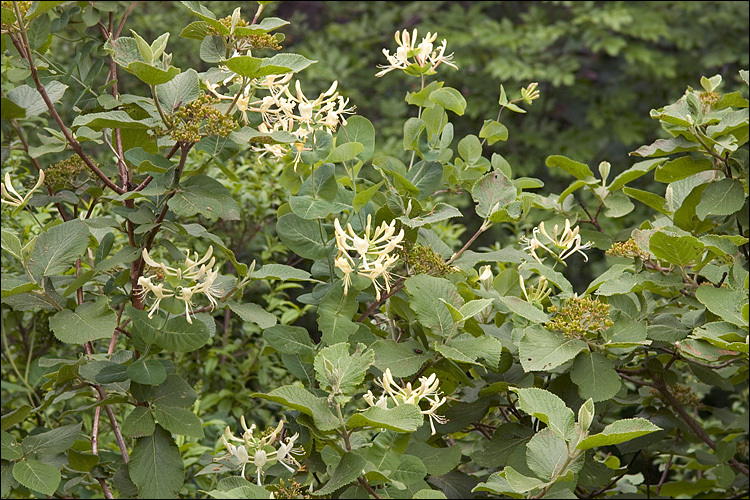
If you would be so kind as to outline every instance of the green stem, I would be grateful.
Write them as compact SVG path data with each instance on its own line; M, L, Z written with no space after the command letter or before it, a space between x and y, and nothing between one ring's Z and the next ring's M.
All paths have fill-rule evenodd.
M167 118L163 111L159 102L156 87L154 84L149 85L151 90L155 105L160 116L163 122L167 128L170 128L172 125L171 121Z

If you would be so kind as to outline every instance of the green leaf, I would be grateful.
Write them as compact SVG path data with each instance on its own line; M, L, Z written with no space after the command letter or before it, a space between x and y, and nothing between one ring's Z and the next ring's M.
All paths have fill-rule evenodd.
M576 357L570 372L571 379L578 387L578 392L582 399L591 399L595 402L610 400L618 393L621 387L621 380L615 369L613 361L601 354L586 350Z
M254 393L251 395L254 397L265 399L279 403L312 417L319 430L326 432L337 428L341 425L338 419L331 411L326 398L316 396L306 389L295 386L283 386L272 391L268 394Z
M342 342L325 348L318 352L314 361L314 366L317 380L322 388L330 393L339 393L349 397L363 381L367 370L372 364L374 360L374 353L370 348L362 352L364 345L359 343L354 353L350 355L348 343Z
M348 142L338 146L332 150L325 161L332 163L340 163L352 160L364 151L364 146L358 142Z
M474 363L479 359L484 359L488 367L495 370L497 369L502 353L502 345L497 338L489 336L475 337L469 334L463 334L452 338L445 345L435 348L445 356L444 347L458 351L463 358L467 358ZM454 357L446 356L455 361L466 361L462 359L457 359Z
M129 437L138 437L149 436L153 434L155 430L155 423L153 415L150 409L137 405L125 419L122 426L122 433Z
M611 192L616 191L631 181L636 179L644 175L663 163L666 159L654 159L650 160L647 160L636 163L633 166L616 176L613 180L606 188Z
M345 315L333 310L321 306L318 311L319 315L318 322L318 327L321 333L322 341L329 345L337 344L341 342L347 342L350 336L354 334L360 326L351 319L350 315Z
M2 438L2 443L1 447L3 460L14 461L22 458L23 454L21 446L13 435L3 430L1 434Z
M168 113L172 114L180 107L192 102L200 96L200 80L198 74L194 69L191 68L186 71L178 75L170 81L156 86L157 96L162 108Z
M71 127L74 129L85 126L97 132L106 128L111 129L116 129L120 128L127 129L146 129L153 128L156 124L155 120L151 119L144 119L138 120L130 117L125 111L117 110L111 111L97 112L79 115L73 120Z
M519 395L518 403L518 407L525 412L530 415L541 420L549 426L555 435L567 441L572 441L576 435L574 424L575 417L573 411L569 409L559 397L543 389L533 388L524 389L518 388L512 388L511 390Z
M153 415L158 423L165 429L173 434L182 435L198 438L203 438L204 436L201 419L188 409L171 406L158 406L153 411Z
M127 367L127 377L137 383L149 385L158 385L165 381L167 376L165 366L158 360L155 359L145 360L141 358Z
M231 310L239 316L244 322L252 322L264 329L272 327L278 322L277 316L267 311L257 303L244 303L240 304L230 300L227 304Z
M80 435L82 424L78 423L64 426L45 432L26 437L22 440L21 445L25 455L34 458L44 459L66 451L71 448Z
M576 178L581 180L593 177L593 173L587 165L570 159L564 156L556 155L547 157L546 164L549 167L558 167Z
M38 90L27 85L21 85L9 91L7 95L11 102L24 109L26 118L39 115L49 111L46 104ZM50 100L53 104L57 103L63 96L68 86L56 81L50 81L44 88ZM3 113L7 112L3 109Z
M713 163L710 159L702 158L696 159L688 155L686 155L666 163L658 168L655 173L654 179L659 182L669 183L689 177L699 172L713 169Z
M570 339L549 331L539 325L535 325L525 328L524 334L519 343L519 356L524 372L550 370L576 357L586 346L585 342L577 339Z
M208 341L211 336L205 323L194 317L192 324L188 322L186 317L180 316L169 319L160 330L155 343L164 349L169 351L182 352L189 352L203 347Z
M461 463L462 451L460 446L438 447L421 442L411 441L405 453L418 457L424 465L428 474L435 476L441 476L447 474Z
M21 119L26 118L26 109L12 101L11 99L4 97L0 98L0 110L2 118L6 120L9 120L21 118Z
M28 405L24 405L2 416L0 425L0 429L4 431L8 429L14 425L23 421L29 413L32 408Z
M506 141L508 138L508 130L506 126L499 122L492 120L485 120L482 128L479 133L479 138L486 138L489 145L491 145L498 141Z
M17 480L20 484L33 491L39 492L45 495L52 496L57 489L61 480L61 474L59 468L55 466L46 464L33 459L27 459L16 462L13 466L13 478Z
M94 340L111 337L117 324L117 314L108 306L108 300L105 296L101 296L94 302L85 302L76 308L75 312L67 309L61 310L49 318L50 328L58 340L70 344L82 344Z
M139 438L136 443L130 456L130 461L128 465L131 480L138 488L139 498L171 498L176 497L184 481L184 467L182 457L178 447L168 432L158 425L153 435Z
M354 213L359 212L372 198L378 191L385 181L380 181L380 182L360 191L354 196L352 208Z
M477 204L476 213L483 218L487 218L516 199L517 191L515 186L512 181L499 171L494 171L485 175L474 184L471 191L472 197Z
M288 68L286 72L291 71L296 73L305 69L312 64L316 63L318 61L309 59L299 54L287 53L280 53L264 60L263 66L274 66ZM281 21L281 20L277 18L266 18L262 23L274 19ZM289 23L285 21L282 21L283 23L275 27L279 27Z
M524 493L543 486L545 482L533 477L526 476L518 472L510 466L506 466L504 472L508 483L516 493Z
M174 374L167 375L166 381L157 387L153 393L153 403L161 407L170 406L177 406L185 408L189 407L194 403L197 398L197 393L184 379Z
M347 421L347 427L354 428L369 426L378 429L389 429L398 432L414 432L422 426L424 421L419 407L413 404L403 404L392 408L384 409L377 407L371 407L362 412L354 413Z
M679 266L685 266L700 260L705 247L698 239L690 235L680 236L676 236L670 235L662 231L658 231L651 235L649 242L649 249L657 258L665 262Z
M356 155L355 159L365 162L371 158L375 148L375 129L372 123L366 118L362 116L356 115L347 119L346 125L342 125L337 135L337 142L351 141L351 142L363 144L363 151Z
M277 325L266 329L263 333L263 337L270 346L282 353L303 355L314 352L315 348L306 329L287 325Z
M187 25L181 32L179 36L185 38L193 39L202 40L211 33L210 24L204 21L194 21Z
M41 289L41 288L36 282L27 281L22 277L4 276L2 280L2 290L1 295L3 299L14 296L16 295Z
M125 69L134 75L143 82L149 85L154 85L165 84L177 76L181 71L180 69L170 65L166 70L157 67L140 61L130 62Z
M440 185L443 173L443 165L435 161L426 161L422 160L413 165L407 172L405 176L408 181L419 191L418 200L422 200L428 198Z
M404 282L406 290L411 299L409 306L416 314L421 324L428 329L435 335L446 338L452 334L454 327L453 319L447 307L440 299L442 298L455 307L460 307L463 302L455 286L446 279L420 274L409 278Z
M497 298L511 310L510 311L535 323L543 323L548 320L548 316L544 312L528 302L517 297L507 296L502 296Z
M633 156L644 157L658 157L670 155L674 153L682 152L697 151L701 148L700 144L691 141L681 136L669 139L658 139L650 145L646 145L641 147L635 151L629 154Z
M416 373L419 369L429 358L424 352L424 346L416 340L410 339L399 343L386 339L380 339L370 346L375 355L374 360L374 365L379 369L384 372L389 369L394 377L407 377Z
M701 195L701 200L696 207L696 214L699 219L703 220L708 216L724 216L733 214L741 209L745 203L746 197L743 187L743 183L739 180L733 179L722 179L708 185Z
M73 263L86 249L89 243L89 230L87 225L79 219L73 219L51 228L37 237L34 248L29 260L29 269L34 276L50 276L63 273L69 269Z
M585 450L597 447L619 444L644 435L661 430L661 428L642 418L632 418L619 420L606 426L602 432L588 437L582 440L576 447L576 449Z
M226 187L216 180L204 175L195 175L182 182L179 191L169 200L168 205L177 216L188 217L199 214L212 221L218 218L228 220L239 220L240 216L239 206Z
M429 100L448 110L452 111L459 116L463 115L465 109L467 104L465 99L459 91L450 87L443 87L435 90L429 94Z
M330 495L342 487L356 480L366 465L366 459L359 455L353 452L347 452L336 467L327 483L320 489L312 493L317 496Z
M278 218L276 225L276 229L279 236L283 243L292 251L301 257L314 260L322 259L328 255L326 244L328 238L326 234L321 235L321 229L319 225L316 221L308 220L303 219L292 213L288 213Z
M722 318L725 321L741 327L747 328L749 322L742 315L741 310L743 304L747 304L747 293L742 291L737 291L724 288L717 288L708 284L697 287L696 295L696 299L708 308L708 310Z
M629 187L624 187L623 191L625 194L666 215L671 213L668 208L665 199L657 194L651 192Z
M562 474L568 460L568 453L567 442L554 434L549 427L535 434L527 444L526 459L529 468L540 478L546 481L550 481L553 477L557 477Z

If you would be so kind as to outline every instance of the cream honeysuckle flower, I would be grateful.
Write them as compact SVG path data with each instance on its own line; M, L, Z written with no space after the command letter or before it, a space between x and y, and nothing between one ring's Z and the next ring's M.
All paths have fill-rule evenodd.
M149 310L148 318L152 318L154 314L159 308L160 303L163 298L170 297L174 295L171 290L165 290L163 282L155 286L150 278L142 276L138 280L138 284L141 288L138 294L142 297L151 292L157 298Z
M529 251L531 255L537 262L542 263L535 250L542 248L555 257L556 260L562 262L573 254L577 252L583 255L585 261L588 261L588 256L582 251L591 247L592 243L588 242L582 245L578 226L571 230L570 221L566 220L565 227L561 234L558 235L559 227L557 224L553 226L552 236L547 232L543 221L532 231L532 238L521 236L521 243L526 245L523 250ZM539 238L540 233L546 240L547 246ZM547 245L554 246L555 250L550 249Z
M175 267L171 267L152 258L147 249L143 248L142 255L143 261L149 268L144 276L139 277L138 284L142 287L138 293L142 298L151 293L156 299L149 310L149 319L158 310L161 300L166 297L173 297L185 303L185 313L188 323L192 324L193 308L194 308L193 299L198 294L205 294L212 308L217 308L219 299L224 297L224 290L216 286L215 282L218 276L218 269L213 269L216 259L213 255L213 247L211 246L201 258L197 252L191 253L188 249L184 264ZM155 285L152 280L157 277L165 281ZM174 290L167 288L167 285L175 286Z
M365 277L372 281L376 292L376 300L380 300L380 293L381 285L377 280L382 276L385 288L389 293L391 276L388 270L398 261L399 257L395 254L391 254L394 250L401 247L400 243L403 239L404 233L403 228L397 235L395 231L395 220L388 224L383 222L372 235L372 216L368 215L364 236L359 236L349 223L345 232L338 218L334 220L335 240L339 252L333 264L344 273L344 290L345 296L351 283L351 274L355 272L361 276ZM350 252L356 252L356 256L351 255Z
M285 422L280 421L279 425L269 433L263 433L261 438L253 435L257 425L253 424L248 428L245 422L244 415L240 419L244 432L241 438L235 437L227 425L221 438L222 442L228 453L222 457L213 460L222 460L234 456L242 465L241 474L244 478L246 464L253 464L256 468L257 485L262 485L263 467L268 464L279 462L291 472L295 472L302 467L292 455L305 453L301 448L295 447L295 443L299 436L298 432L284 439L279 438ZM235 446L230 442L243 443ZM276 445L277 449L268 450ZM274 445L278 440L278 444Z
M453 53L446 55L447 42L444 38L437 50L433 50L433 43L437 38L437 33L428 33L416 47L414 45L417 38L417 30L413 29L411 36L407 30L395 32L395 39L398 46L395 55L391 55L388 49L381 50L390 64L386 65L378 65L381 70L375 76L380 77L391 71L398 69L412 75L431 75L436 73L436 68L442 63L457 69L457 67L453 62Z
M41 186L45 179L45 174L43 170L39 170L39 177L36 183L28 192L25 196L21 196L12 184L11 179L10 172L6 172L4 179L4 183L0 183L0 194L1 192L0 203L7 204L16 207L16 211L24 207L35 191Z
M522 291L526 299L526 301L532 304L540 304L551 294L552 290L548 285L548 281L544 276L540 276L536 286L532 285L527 288L525 285L525 281L521 273L519 271L519 283Z
M439 390L440 382L435 372L428 377L419 377L420 385L414 389L409 381L405 387L400 387L395 381L388 367L380 379L375 378L374 382L383 389L383 393L376 402L370 390L362 397L371 407L376 406L387 409L387 394L396 406L403 404L412 404L420 408L420 412L430 418L431 432L433 436L436 432L434 422L444 424L449 421L443 416L436 413L437 409L448 399ZM429 409L424 410L418 405L423 399L429 403Z

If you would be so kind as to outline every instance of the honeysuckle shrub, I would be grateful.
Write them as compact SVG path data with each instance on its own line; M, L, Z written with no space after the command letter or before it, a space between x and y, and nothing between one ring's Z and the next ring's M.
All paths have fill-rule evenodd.
M479 131L457 138L452 122L468 108L463 93L440 80L444 73L460 71L461 63L440 34L401 29L383 43L383 58L372 78L409 79L414 88L404 96L414 115L402 117L402 148L397 156L374 155L378 132L347 97L346 82L333 81L318 96L305 89L304 70L316 62L282 48L289 22L264 15L265 1L254 11L215 12L197 2L184 2L181 32L209 69L200 72L167 51L171 30L149 40L124 27L135 4L56 2L2 2L3 225L2 230L2 496L282 498L308 497L411 498L740 497L748 493L748 90L723 93L721 75L702 77L676 101L650 112L668 136L636 149L631 165L587 164L553 153L545 164L571 179L562 193L549 192L540 179L518 176L502 153L512 133L502 121L509 113L530 114L544 97L535 81L513 90L496 81L497 101L479 103L488 115ZM603 271L582 289L570 281L595 253L606 256ZM50 60L50 47L59 40L87 45L86 58ZM633 227L620 223L639 203L652 216ZM477 237L498 226L504 236L489 248L476 246ZM658 193L628 185L645 175L664 186ZM127 73L141 83L123 89L118 75Z

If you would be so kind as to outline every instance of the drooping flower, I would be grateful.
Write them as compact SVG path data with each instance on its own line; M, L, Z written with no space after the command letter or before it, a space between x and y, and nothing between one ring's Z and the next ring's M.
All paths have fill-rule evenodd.
M420 377L418 387L412 388L411 382L407 383L405 387L401 387L395 381L388 367L380 380L375 378L375 383L381 387L384 391L376 402L371 391L367 392L363 397L370 407L376 406L385 409L387 408L388 396L395 406L403 404L412 404L420 408L420 412L429 417L432 436L436 433L434 422L444 424L449 421L443 416L436 413L437 409L448 399L439 390L440 381L434 373L427 377ZM419 405L422 400L429 402L429 408L423 410Z
M541 248L545 250L553 256L557 261L562 262L573 254L577 252L583 255L585 261L589 260L583 250L590 248L592 244L591 241L581 245L581 237L579 233L579 226L571 230L570 221L566 220L565 228L562 233L558 236L559 226L556 224L553 228L551 237L547 231L543 222L533 230L531 238L524 236L521 237L521 243L526 245L524 250L529 252L537 262L542 263L535 251ZM546 241L546 246L539 238L540 233ZM548 248L548 245L555 249Z
M188 323L192 324L193 307L193 296L204 293L213 309L219 305L217 299L223 298L224 290L216 286L215 282L218 276L218 269L213 269L216 259L212 256L214 247L210 246L205 255L199 258L198 253L194 251L192 259L189 249L184 264L172 267L153 259L149 254L148 250L144 248L142 252L143 261L149 268L146 275L140 277L138 283L141 287L138 293L142 298L149 294L153 294L156 299L149 310L149 319L159 308L160 302L164 298L173 296L185 303L185 313ZM157 284L152 283L156 279L164 281ZM169 289L167 285L174 287Z
M45 174L43 170L39 170L39 177L36 183L28 192L25 196L21 196L13 186L11 180L10 172L6 172L4 179L4 184L0 183L0 194L1 192L0 202L16 207L14 213L23 208L36 190L41 186L45 178Z
M384 222L371 235L372 227L372 216L368 215L365 231L363 237L356 234L351 225L347 223L347 231L343 229L337 217L334 222L336 244L339 252L333 264L344 273L344 294L348 294L348 288L351 283L351 274L355 272L371 280L376 289L376 300L380 300L380 292L381 286L377 279L383 277L385 291L390 292L390 285L391 277L389 270L399 259L398 255L390 253L401 247L400 243L404 236L403 228L397 235L395 229L395 220L388 224ZM356 252L354 256L349 252Z
M437 38L437 33L428 33L416 47L417 31L415 28L411 34L406 30L395 32L395 39L398 46L395 55L391 55L389 49L383 49L383 53L388 61L389 65L378 65L383 70L374 75L379 78L391 71L398 69L410 75L431 75L436 73L436 68L442 63L457 69L456 65L452 62L454 54L444 55L448 42L444 39L436 50L433 50L433 43Z
M262 485L263 468L268 464L280 463L291 472L295 472L301 468L301 464L291 455L304 453L302 449L293 445L300 435L296 432L292 437L281 438L284 422L280 421L278 426L263 433L259 436L255 436L256 425L252 424L248 429L246 425L244 416L241 416L241 425L245 431L240 438L234 436L228 426L221 438L222 442L228 453L222 457L213 459L217 461L227 459L231 456L235 457L242 465L240 476L244 477L246 465L250 464L256 466L256 474L257 484ZM232 442L241 443L235 446Z

